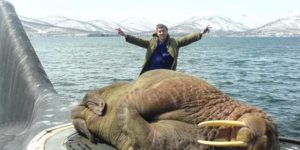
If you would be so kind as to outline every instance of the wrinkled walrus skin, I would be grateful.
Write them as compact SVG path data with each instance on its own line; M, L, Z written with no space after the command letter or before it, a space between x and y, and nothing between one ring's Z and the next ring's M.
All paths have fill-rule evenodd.
M81 103L72 110L71 117L76 130L82 135L88 137L91 141L96 143L99 140L106 142L121 150L134 149L157 150L181 150L185 149L190 150L194 149L201 150L222 150L226 149L237 150L279 150L277 127L271 119L260 109L239 102L229 97L206 82L198 78L185 74L169 70L156 70L154 71L149 71L140 76L137 81L129 83L118 83L99 89L88 92ZM239 121L245 124L244 126L224 126L226 125L198 127L198 123L212 120L232 120ZM237 147L231 146L227 147L219 146L214 146L198 143L197 140L214 141L243 141L247 145Z

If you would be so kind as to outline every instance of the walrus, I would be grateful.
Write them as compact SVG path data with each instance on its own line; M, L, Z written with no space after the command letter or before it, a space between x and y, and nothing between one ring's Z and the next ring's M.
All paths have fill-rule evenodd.
M194 76L169 70L159 70L147 71L135 81L127 83L116 83L102 88L89 91L84 97L82 102L71 111L71 118L76 130L82 135L87 137L93 142L104 141L121 150L135 149L156 150L176 150L187 149L208 150L212 149L217 150L222 150L226 149L235 150L280 150L279 145L277 127L273 120L264 112L258 108L238 101L228 96L210 84L203 80Z

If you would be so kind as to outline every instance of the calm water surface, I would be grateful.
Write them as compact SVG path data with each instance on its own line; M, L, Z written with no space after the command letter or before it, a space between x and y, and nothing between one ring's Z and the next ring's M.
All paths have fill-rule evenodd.
M200 41L192 44L181 49L178 62L178 71L188 73L206 80L230 96L236 99L261 108L269 114L277 122L281 136L295 137L300 139L300 38L205 38ZM88 90L97 88L121 81L131 81L137 78L144 60L145 50L125 42L123 38L119 37L40 37L38 38L32 37L31 41L49 77L59 94L74 98L79 102Z

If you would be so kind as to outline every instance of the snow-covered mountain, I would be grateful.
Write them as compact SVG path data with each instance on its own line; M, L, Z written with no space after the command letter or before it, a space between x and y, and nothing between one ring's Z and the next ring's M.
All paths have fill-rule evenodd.
M115 29L118 28L119 28L119 27L118 23L111 20L105 19L100 19L96 20L89 21L86 23L92 24L98 27L99 28L104 29L102 30L109 31L111 33L115 33Z
M127 32L136 32L138 33L146 31L150 31L154 29L155 28L155 24L149 20L148 20L144 18L131 18L123 20L118 23L120 27L126 29Z
M47 16L49 17L40 18L41 21L46 22L55 26L67 28L83 30L83 31L92 32L105 33L110 32L93 24L88 22L85 22L68 18L60 16Z
M199 31L203 30L208 24L210 26L212 30L211 29L213 35L225 35L228 33L238 32L242 32L250 29L250 28L238 22L237 22L225 17L214 16L212 17L192 17L189 19L181 22L174 26L170 28L170 32L173 33L185 34L187 33Z
M39 24L48 25L52 25L46 22L42 22L44 21L38 19L34 19L22 16L19 16L20 20L23 22L30 22Z
M38 19L33 19L25 17L20 17L22 23L26 31L29 35L60 36L116 36L115 28L122 28L126 32L131 34L142 35L140 34L148 35L154 32L156 23L144 18L131 18L124 20L118 22L106 19L101 19L90 21L81 21L60 16L52 16ZM208 25L212 28L209 36L300 36L300 15L297 16L292 16L276 20L254 29L247 27L248 26L241 23L225 17L216 16L208 17L202 17L196 16L177 23L168 24L170 34L185 34L203 30Z
M295 37L295 36L299 37L300 35L300 13L299 15L291 16L283 18L278 19L255 29L249 30L245 32L241 33L241 35L246 36L251 36L274 37Z
M33 19L25 17L20 17L22 23L27 33L32 36L42 35L43 36L86 36L93 35L102 36L110 34L114 34L113 33L107 30L102 29L95 25L87 22L84 22L60 16L51 16L47 17L38 19Z
M78 29L69 28L56 26L49 23L34 19L32 19L24 17L20 17L22 23L24 28L28 35L33 36L41 35L44 36L75 36L73 35L80 36L87 36L88 33L85 31Z

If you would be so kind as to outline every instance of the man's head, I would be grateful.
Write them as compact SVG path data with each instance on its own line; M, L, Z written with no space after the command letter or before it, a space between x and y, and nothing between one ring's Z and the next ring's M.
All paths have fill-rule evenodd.
M168 33L168 29L166 25L162 24L158 24L157 26L156 24L156 33L160 41L165 41L167 37Z

